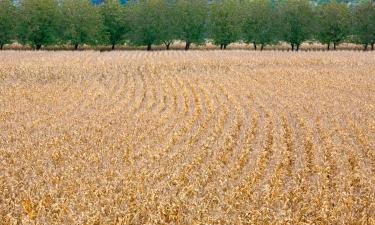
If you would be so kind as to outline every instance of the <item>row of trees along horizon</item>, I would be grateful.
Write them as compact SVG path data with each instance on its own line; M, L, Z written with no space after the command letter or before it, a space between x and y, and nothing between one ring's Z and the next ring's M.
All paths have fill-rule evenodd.
M307 0L218 0L214 1L200 0L135 0L122 4L117 0L105 0L103 4L95 6L88 0L20 0L16 3L11 0L0 0L0 47L16 42L33 47L38 50L44 46L53 45L70 45L77 49L82 45L110 45L114 50L116 45L146 46L149 51L153 45L165 45L167 50L174 41L179 40L186 43L185 47L187 51L192 44L202 45L208 40L224 49L231 43L242 42L253 44L255 50L262 49L266 46L283 42L290 44L292 50L298 50L302 43L308 41L317 41L327 46L328 50L344 42L354 43L363 45L366 51L369 45L374 50L375 34L375 4L371 1L362 1L357 4L349 4L332 1L319 5Z

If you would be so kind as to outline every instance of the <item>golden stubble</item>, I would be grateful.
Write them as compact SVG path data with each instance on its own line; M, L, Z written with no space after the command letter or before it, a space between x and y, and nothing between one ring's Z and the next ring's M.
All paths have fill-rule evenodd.
M0 224L314 224L375 224L375 196L375 54L345 51L339 52L304 52L296 53L266 51L262 53L234 50L230 51L178 51L148 52L138 51L101 53L97 52L21 52L7 51L0 54Z

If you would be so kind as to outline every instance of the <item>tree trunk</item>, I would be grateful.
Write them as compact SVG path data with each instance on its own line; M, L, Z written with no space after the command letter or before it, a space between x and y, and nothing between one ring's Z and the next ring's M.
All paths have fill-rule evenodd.
M372 42L371 45L371 51L375 50L374 49L374 42Z
M257 50L257 46L255 41L253 42L254 50L256 51Z
M115 48L115 44L112 44L112 45L111 49L114 50Z
M79 44L74 44L74 50L78 50Z
M260 52L261 50L262 52L264 48L264 44L261 44Z
M297 44L296 46L296 50L298 53L300 46L300 44Z
M152 47L152 44L148 44L147 47L147 51L151 51Z
M185 50L189 50L190 48L191 43L190 42L186 42L185 49Z
M166 45L166 49L169 50L170 48L171 43L167 43Z
M4 44L0 44L0 50L4 50L3 49Z
M334 50L336 50L337 43L333 43L334 45Z
M223 44L220 44L220 50L223 50Z
M227 47L227 44L225 44L223 45L224 51Z
M294 50L294 44L291 44L292 50L293 52Z
M327 49L329 52L330 48L330 43L328 43L327 45Z
M368 48L368 44L366 44L368 43L364 44L364 51L367 51Z
M36 46L36 50L40 50L42 46L41 44L37 44Z

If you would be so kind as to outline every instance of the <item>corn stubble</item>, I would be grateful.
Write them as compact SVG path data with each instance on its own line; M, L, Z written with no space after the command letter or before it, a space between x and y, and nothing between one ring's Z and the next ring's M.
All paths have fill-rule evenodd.
M155 52L149 53L140 51L107 53L89 52L9 52L0 54L0 220L2 224L233 224L375 224L375 56L371 53L347 52L323 53L302 53L229 51Z

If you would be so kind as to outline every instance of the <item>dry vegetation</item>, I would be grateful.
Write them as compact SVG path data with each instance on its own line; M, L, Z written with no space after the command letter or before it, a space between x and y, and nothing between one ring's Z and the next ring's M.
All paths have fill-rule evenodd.
M316 42L304 42L300 47L300 51L327 51L327 46ZM342 43L337 46L337 51L363 51L364 49L362 45L350 43ZM280 43L272 45L266 45L263 51L291 51L291 46L286 43ZM228 45L227 50L247 50L254 51L253 44L249 44L236 42ZM198 45L192 44L191 47L192 50L219 50L220 46L214 44L209 41L202 45ZM43 50L50 51L61 51L74 50L74 46L68 45L51 45L47 46L43 46ZM82 45L78 47L80 51L87 50L111 51L111 46L100 46L102 45L94 46L86 45ZM118 45L117 45L115 50L122 51L133 51L146 50L145 46ZM12 43L14 44L4 46L4 50L33 50L32 46L26 45L22 45L18 43ZM185 42L176 41L171 44L170 49L173 50L184 50L185 46ZM153 50L166 50L165 45L152 45ZM258 51L260 51L259 47L258 45ZM332 49L329 51L333 51Z
M237 51L145 52L140 51L104 53L94 52L7 52L0 53L0 224L218 224L307 224L375 224L375 53L348 52L313 53L262 52Z

